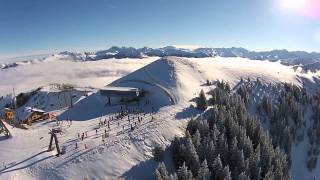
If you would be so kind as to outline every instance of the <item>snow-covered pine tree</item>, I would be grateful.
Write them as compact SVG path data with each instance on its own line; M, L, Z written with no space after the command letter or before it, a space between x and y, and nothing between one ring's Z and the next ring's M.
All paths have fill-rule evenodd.
M220 157L220 153L214 160L213 163L212 168L213 166L213 170L212 173L213 179L219 179L222 175L223 167L222 162Z
M155 172L155 180L168 180L169 178L169 176L165 165L162 161L158 166Z
M210 180L211 174L211 173L208 167L206 159L201 163L201 165L198 172L197 179L198 180Z
M222 173L219 179L222 180L231 180L231 173L229 169L229 166L225 166L223 169Z
M189 170L188 169L188 168L184 162L183 165L180 167L179 168L177 171L177 176L179 180L188 180L192 179L191 180L193 179L193 175L191 171Z
M200 166L199 158L197 154L196 150L192 142L192 140L190 137L187 139L186 146L186 163L190 169L192 171L193 175L197 175L198 170Z
M206 110L208 105L207 104L207 100L205 94L203 90L201 90L198 98L197 99L196 103L197 107L197 109L204 110Z

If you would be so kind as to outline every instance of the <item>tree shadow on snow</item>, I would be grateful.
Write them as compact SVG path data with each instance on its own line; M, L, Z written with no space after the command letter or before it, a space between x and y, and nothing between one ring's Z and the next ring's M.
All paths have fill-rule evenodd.
M10 136L2 135L0 135L0 141L2 141L10 138Z
M158 166L158 162L152 159L148 160L141 162L135 166L130 169L129 171L125 172L122 178L130 180L141 179L153 179L153 173L157 167Z
M191 102L196 102L198 98L199 97L195 97L190 100L188 101Z
M190 118L195 116L199 114L201 114L202 111L197 109L191 105L189 107L185 108L180 112L177 113L175 117L177 119L181 119Z
M320 88L319 83L320 85L320 80L317 78L313 77L312 80L306 78L304 77L298 76L296 77L301 79L300 83L301 82L304 86L308 87L307 89L310 93L314 94L313 93L317 92Z
M55 157L52 155L53 156L48 156L44 158L40 159L30 163L31 164L28 164L24 166L12 169L11 168L15 167L34 158L48 151L42 151L24 160L17 163L11 163L11 165L8 165L4 170L3 168L0 172L0 175L6 173L18 170L24 169L32 166L33 165L43 161L52 157Z
M148 160L141 162L138 164L134 166L129 170L123 174L121 178L127 179L130 180L151 179L154 179L154 173L160 162L157 161L153 159L148 159ZM175 167L173 163L172 156L168 147L164 152L163 159L163 161L166 166L168 173L171 174L175 171Z

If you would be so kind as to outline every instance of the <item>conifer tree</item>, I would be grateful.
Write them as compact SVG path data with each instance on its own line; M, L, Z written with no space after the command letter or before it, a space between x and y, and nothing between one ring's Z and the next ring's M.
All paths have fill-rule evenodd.
M167 170L165 164L162 162L161 162L155 172L155 179L158 180L168 180L169 178Z
M192 180L193 178L192 172L189 170L188 169L185 163L183 163L183 165L178 169L177 174L178 180Z
M229 169L229 166L225 166L223 170L221 175L220 180L231 180L231 173Z
M213 173L212 171L213 175L213 179L220 179L218 178L222 176L223 167L222 162L219 154L215 159L212 166L213 166Z
M208 168L207 162L208 161L204 160L201 165L199 169L197 179L200 180L210 180L211 174L209 169Z
M197 99L196 103L197 105L197 109L204 110L206 110L208 105L207 104L207 100L205 94L203 90L201 90L198 98Z

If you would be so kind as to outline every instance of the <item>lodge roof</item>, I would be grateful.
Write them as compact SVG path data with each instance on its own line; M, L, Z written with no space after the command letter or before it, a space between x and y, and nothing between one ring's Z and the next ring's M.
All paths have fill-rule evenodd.
M19 119L20 121L24 121L28 118L35 112L45 113L45 111L40 109L30 107L26 107L24 108L18 112L16 111L15 113Z
M110 86L106 86L102 88L101 87L100 91L111 91L126 92L134 92L139 91L139 88L129 87L120 87Z

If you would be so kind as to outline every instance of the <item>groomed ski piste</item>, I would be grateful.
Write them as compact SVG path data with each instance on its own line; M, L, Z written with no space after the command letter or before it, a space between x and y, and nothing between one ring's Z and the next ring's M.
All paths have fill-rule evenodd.
M10 125L6 124L12 136L8 139L0 140L0 179L152 179L154 170L159 162L152 160L152 150L156 145L167 146L175 136L183 136L188 120L201 116L200 111L194 109L190 100L196 97L202 88L206 93L215 86L204 86L206 81L225 80L235 89L242 78L259 79L265 83L275 83L284 82L293 83L299 86L308 84L310 89L317 88L315 80L319 76L315 73L303 73L295 70L290 66L282 66L279 62L257 61L240 58L186 58L172 57L158 58L154 57L140 60L109 60L93 62L75 62L55 61L32 65L17 67L17 69L9 69L0 72L5 77L12 77L33 68L40 71L41 67L49 67L48 63L61 67L67 65L70 71L76 69L76 75L95 74L99 75L90 78L90 82L97 78L100 84L94 84L101 87L102 79L105 85L141 88L148 92L140 101L139 104L119 105L107 106L105 97L101 96L98 88L75 88L75 92L68 92L75 98L71 107L66 93L49 85L45 85L24 107L38 107L48 112L55 112L59 122L46 120L34 124L26 129L14 128ZM320 171L320 165L310 173L307 169L305 164L307 153L308 139L306 136L304 141L297 146L293 147L292 160L293 178L297 179L319 177ZM57 134L62 155L56 156L56 149L47 153L50 137L48 133L53 128L61 128L61 133ZM78 79L70 72L66 72L78 86L89 85L88 78ZM171 172L174 167L169 156L165 155L164 161ZM129 109L129 116L117 117L121 109ZM33 83L27 84L27 86L21 86L19 90L36 88ZM36 83L40 85L46 84L47 80L25 80ZM61 75L55 75L52 69L50 83L58 79ZM11 88L0 82L0 87L5 87L7 94ZM80 67L79 63L86 63L87 69ZM128 65L132 62L137 64L128 68L124 64ZM23 78L18 78L14 83L21 83ZM263 96L266 91L259 91L259 97Z

